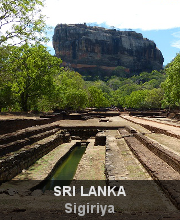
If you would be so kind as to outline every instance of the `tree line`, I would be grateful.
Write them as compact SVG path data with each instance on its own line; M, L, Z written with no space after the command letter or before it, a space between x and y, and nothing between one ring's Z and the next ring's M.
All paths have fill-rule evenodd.
M97 107L95 108L116 106L120 108L147 109L176 108L180 106L180 54L177 55L172 62L168 64L164 70L160 71L152 71L151 73L143 72L138 75L128 75L125 67L117 67L109 78L93 78L84 77L77 72L61 67L62 60L61 59L51 55L47 48L41 43L47 40L44 34L47 28L40 11L39 7L43 7L42 1L38 0L29 1L23 0L12 1L12 4L7 4L7 0L3 0L0 4L0 28L1 32L0 41L0 111L45 111L65 109L71 109L76 111L88 107ZM11 23L11 29L3 28Z

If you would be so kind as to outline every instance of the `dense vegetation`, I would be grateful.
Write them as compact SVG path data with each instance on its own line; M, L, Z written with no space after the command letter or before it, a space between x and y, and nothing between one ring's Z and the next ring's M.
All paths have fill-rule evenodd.
M0 29L13 21L12 28L7 30L0 38L0 111L46 111L58 109L70 109L77 110L89 107L105 107L116 106L120 108L149 109L157 109L171 107L179 107L180 103L180 54L160 72L154 70L150 73L144 72L138 75L134 74L128 75L125 67L117 67L110 77L99 77L95 76L93 79L88 77L84 78L78 73L71 70L60 67L61 59L51 55L46 47L40 43L46 39L40 33L44 33L46 27L37 5L42 6L42 2L37 0L30 1L12 1L12 4L6 4L6 0L3 0L0 5L1 11L0 18L1 24ZM16 41L17 36L20 41L17 46L12 40ZM38 13L38 17L33 15ZM32 43L34 39L37 43ZM91 79L91 81L86 80Z

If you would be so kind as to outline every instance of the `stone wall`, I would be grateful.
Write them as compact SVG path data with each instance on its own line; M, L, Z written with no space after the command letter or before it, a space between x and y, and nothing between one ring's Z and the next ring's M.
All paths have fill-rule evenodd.
M50 140L40 143L30 147L31 148L18 152L14 153L11 157L5 157L0 160L0 182L4 182L10 180L18 174L24 169L26 169L34 163L43 156L48 153L56 147L61 144L69 141L70 137L67 133L63 133L59 132L53 136Z
M38 125L45 125L45 124L54 122L58 120L62 119L62 115L60 115L54 116L49 118L45 118L29 119L16 119L0 120L0 135L13 132L19 130L29 127L30 127Z
M133 133L134 137L142 143L150 150L156 155L172 167L178 172L180 173L180 156L173 152L166 149L158 143L155 143L148 138L143 135L139 133Z
M75 128L71 127L73 128L66 128L66 129L70 134L71 136L80 137L80 139L87 139L93 136L96 136L97 132L98 134L98 129L96 128L90 128L88 129L87 127L81 128L77 128L73 127Z

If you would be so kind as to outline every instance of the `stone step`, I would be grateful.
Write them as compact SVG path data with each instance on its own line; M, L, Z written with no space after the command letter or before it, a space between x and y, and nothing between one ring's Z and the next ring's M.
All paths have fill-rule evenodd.
M169 149L166 148L162 145L156 142L155 142L147 137L140 133L136 133L135 132L134 137L138 140L145 146L170 166L179 173L180 173L180 156L174 152Z
M26 118L15 118L5 119L0 119L0 128L4 128L2 129L0 129L0 135L16 132L18 130L20 130L34 126L46 125L63 119L63 115L58 113L58 114L53 113L50 118L48 114L47 114L43 116L43 119L40 115L40 117L36 116L36 118L33 114L33 118L28 118L26 114L25 117ZM15 112L14 115L16 115ZM19 115L18 113L17 116Z
M175 170L180 173L180 156L174 152L169 149L166 148L160 144L156 142L155 142L151 139L150 139L144 135L140 133L139 133L134 130L130 128L130 129L127 127L123 129L119 129L120 134L125 138L128 137L133 137L137 139L139 141L151 151L165 162Z
M7 144L0 145L0 156L2 157L11 152L13 152L17 151L22 148L28 145L30 145L36 142L45 138L54 134L59 131L59 128L52 128L54 129L44 131L43 133L39 133L29 137L27 137L24 139L17 140L9 143Z
M128 136L126 131L123 128L122 132L119 130L124 139L131 150L136 157L141 163L156 182L166 194L179 210L180 208L180 199L179 201L180 195L180 181L179 183L180 178L180 174L176 168L176 171L172 165L172 163L167 161L168 153L166 159L167 160L164 160L164 156L161 156L162 152L160 151L156 154L157 149L155 145L152 147L147 147L147 146L144 141L145 140L141 141L137 134L130 135ZM172 154L172 159L177 159L176 157L174 158ZM142 135L140 135L141 137L142 139ZM164 150L163 155L165 152Z
M66 133L59 131L58 130L55 134L51 135L49 131L49 136L40 140L36 142L31 145L28 145L23 147L18 151L12 152L8 154L5 155L0 161L0 183L5 182L10 180L18 174L24 169L26 169L34 163L43 156L48 153L56 147L61 144L65 142L69 142L70 138L70 135Z
M25 129L19 130L15 132L3 135L0 135L0 145L8 144L8 143L17 141L23 139L29 138L31 136L36 135L43 132L54 129L59 127L56 123L52 123L50 124L43 125L37 126L29 127Z

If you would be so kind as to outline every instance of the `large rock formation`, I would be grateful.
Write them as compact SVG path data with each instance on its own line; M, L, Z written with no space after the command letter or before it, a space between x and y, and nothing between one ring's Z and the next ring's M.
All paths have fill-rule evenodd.
M145 71L150 72L153 70L161 70L164 60L161 51L157 48L155 43L145 38L143 38L142 34L131 31L118 31L115 29L107 29L99 27L92 27L85 24L75 24L71 25L65 24L58 24L55 29L53 39L53 47L54 47L56 56L62 58L64 66L70 66L82 74L87 72L91 74L96 73L99 71L104 72L112 72L117 66L121 66L126 67L129 72L133 74L138 73Z

